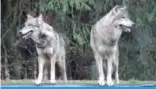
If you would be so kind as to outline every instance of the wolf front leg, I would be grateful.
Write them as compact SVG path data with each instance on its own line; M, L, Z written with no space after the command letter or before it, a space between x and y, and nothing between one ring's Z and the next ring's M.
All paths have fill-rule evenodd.
M51 68L50 73L51 77L50 75L50 82L51 84L55 84L56 83L55 74L55 67L56 59L56 55L54 55L50 57Z
M107 84L108 86L112 86L113 85L112 76L112 57L111 57L107 59Z
M103 70L103 59L101 55L97 53L95 53L95 58L98 71L99 74L99 78L98 82L100 86L104 86L105 84L105 76Z
M35 83L37 84L35 85L40 85L43 79L43 70L45 62L46 61L43 56L38 56L38 60L39 70L38 78Z

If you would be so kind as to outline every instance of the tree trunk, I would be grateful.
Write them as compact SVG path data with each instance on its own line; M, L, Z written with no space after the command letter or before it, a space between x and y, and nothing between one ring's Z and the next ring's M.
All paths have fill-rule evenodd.
M10 80L10 77L8 65L8 61L6 57L4 59L4 65L5 77L6 80Z

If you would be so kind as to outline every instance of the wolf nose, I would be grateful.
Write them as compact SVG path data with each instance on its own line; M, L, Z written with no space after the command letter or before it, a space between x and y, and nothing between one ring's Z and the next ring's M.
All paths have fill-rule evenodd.
M22 33L23 32L19 32L20 36Z
M135 29L136 28L136 24L134 22L131 27L131 29Z
M132 26L136 25L134 24L136 23L132 22Z
M134 24L133 22L132 27L135 27L135 23Z
M22 35L22 33L23 32L19 31L19 35Z
M16 40L17 39L18 39L22 36L22 32L17 32Z
M20 36L22 36L22 32L20 32L22 31L18 32L18 36L22 37Z

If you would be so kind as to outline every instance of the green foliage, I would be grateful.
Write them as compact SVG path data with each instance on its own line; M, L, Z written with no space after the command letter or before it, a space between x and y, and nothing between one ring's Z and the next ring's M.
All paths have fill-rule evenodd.
M121 44L125 45L125 47L120 45L121 50L120 51L121 61L121 65L123 64L125 68L123 69L121 73L123 73L127 70L128 70L127 74L122 76L125 79L128 77L126 76L135 75L135 79L139 78L140 79L153 79L156 74L156 71L154 70L156 67L155 57L156 47L155 41L156 36L155 29L156 26L153 24L156 24L156 11L155 13L156 4L155 0L141 0L137 1L133 0L129 0L127 3L130 16L133 21L135 21L136 25L135 30L132 30L131 36L132 34L133 39L130 39L127 45L124 43L127 43L127 41L122 41ZM129 51L127 52L126 52L122 49L125 49ZM120 39L123 40L127 37L124 37ZM127 60L127 62L122 62L125 60ZM124 57L124 55L127 55L127 57ZM131 45L133 47L128 47ZM140 72L142 74L137 74ZM154 76L149 76L152 74ZM134 64L133 60L134 61L136 62ZM128 55L132 55L131 57ZM132 65L129 64L132 63ZM138 71L133 71L136 70ZM132 59L133 61L131 61ZM123 57L125 58L122 58ZM127 65L129 66L126 66ZM134 66L135 65L137 66Z
M75 9L76 10L91 10L90 4L91 6L94 2L94 0L43 0L45 1L41 0L40 1L40 10L43 11L53 11L57 13L60 13L58 12L63 13L73 13Z

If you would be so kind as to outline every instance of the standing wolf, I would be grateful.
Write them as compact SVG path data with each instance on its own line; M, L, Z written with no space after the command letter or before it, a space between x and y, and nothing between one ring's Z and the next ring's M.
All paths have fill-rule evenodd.
M120 37L122 33L122 31L129 32L130 32L130 28L134 23L128 18L128 14L126 10L126 6L122 7L123 6L116 5L112 10L96 23L92 28L90 38L90 43L92 50L93 50L99 75L99 85L103 86L105 83L109 86L111 86L114 84L112 80L112 75L114 71L115 75L115 82L116 84L119 83L118 67L119 63L119 59L118 42ZM105 75L103 70L103 66L106 66L107 70L106 83L105 80Z
M54 31L53 27L52 27L43 21L42 15L37 16L39 17L34 17L28 14L27 17L27 21L26 19L25 26L20 30L20 34L21 34L23 39L26 39L31 38L36 43L36 47L38 55L38 61L39 69L38 80L37 78L36 83L37 85L41 84L43 77L44 67L48 66L47 65L47 63L49 63L51 64L50 71L50 82L52 83L56 83L55 76L55 63L57 62L60 68L63 75L64 80L67 81L66 69L65 58L65 43L63 38L58 35L59 34Z

